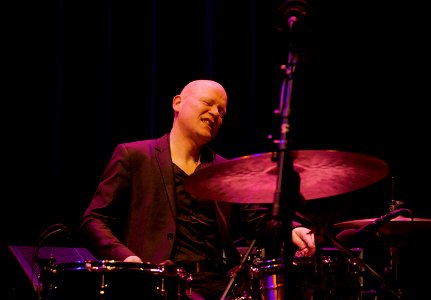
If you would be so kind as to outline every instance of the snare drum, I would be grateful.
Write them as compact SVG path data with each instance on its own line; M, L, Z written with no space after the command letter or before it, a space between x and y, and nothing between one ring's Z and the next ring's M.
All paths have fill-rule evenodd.
M147 299L185 299L186 291L186 285L190 279L189 274L182 269L174 266L163 265L155 265L143 263L131 263L112 261L86 261L82 262L59 264L52 267L51 271L47 274L44 286L44 294L47 295L47 300L110 300Z

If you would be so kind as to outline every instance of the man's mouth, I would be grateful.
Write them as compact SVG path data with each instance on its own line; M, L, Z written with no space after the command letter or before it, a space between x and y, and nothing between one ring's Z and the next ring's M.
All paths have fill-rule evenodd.
M215 123L211 120L207 119L202 119L203 124L204 123L212 129L214 124Z

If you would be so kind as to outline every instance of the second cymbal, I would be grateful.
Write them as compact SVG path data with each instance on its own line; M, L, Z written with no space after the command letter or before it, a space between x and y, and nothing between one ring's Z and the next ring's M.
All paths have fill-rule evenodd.
M300 191L305 200L312 200L340 195L364 188L385 178L389 172L389 166L381 160L362 154L332 150L296 150L289 152L295 169L301 177ZM184 188L196 198L235 203L272 203L274 196L278 171L277 164L271 158L273 154L269 152L240 157L204 168L196 172L184 180Z
M399 216L395 218L384 224L379 228L379 232L386 234L404 233L411 230L431 230L431 219L421 218L414 218ZM358 229L364 226L372 224L376 219L363 219L347 221L339 223L334 224L333 227L339 229Z

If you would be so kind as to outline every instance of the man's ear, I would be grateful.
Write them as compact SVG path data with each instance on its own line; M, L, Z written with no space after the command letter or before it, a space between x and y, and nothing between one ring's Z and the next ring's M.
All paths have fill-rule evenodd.
M180 95L176 95L173 99L172 103L172 107L174 111L175 112L179 112L181 108L182 102L182 97Z

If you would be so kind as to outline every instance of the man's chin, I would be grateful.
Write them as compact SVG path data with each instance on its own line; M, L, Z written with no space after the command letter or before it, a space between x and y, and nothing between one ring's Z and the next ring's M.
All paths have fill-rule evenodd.
M215 136L216 135L207 132L205 133L200 133L199 136L202 144L205 144L210 142Z

